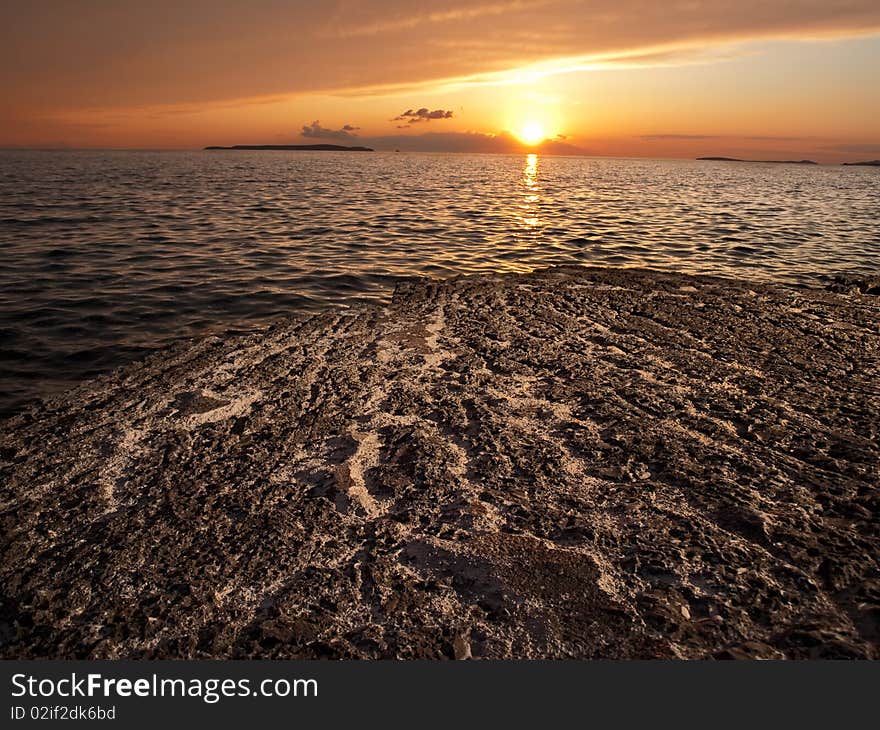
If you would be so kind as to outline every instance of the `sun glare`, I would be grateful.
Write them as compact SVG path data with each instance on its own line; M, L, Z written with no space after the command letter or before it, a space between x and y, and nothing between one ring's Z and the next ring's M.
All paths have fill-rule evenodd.
M546 136L543 128L540 123L533 121L528 121L519 129L518 136L521 141L528 145L535 145L544 140Z

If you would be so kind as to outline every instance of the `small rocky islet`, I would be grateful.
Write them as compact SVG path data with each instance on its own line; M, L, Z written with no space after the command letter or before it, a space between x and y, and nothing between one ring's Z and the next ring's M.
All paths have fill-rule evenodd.
M0 517L2 521L0 655L12 658L877 658L880 611L880 305L871 283L840 279L826 291L641 270L566 267L533 272L402 283L390 303L331 310L241 337L192 340L120 369L0 424Z
M775 164L818 165L816 161L806 159L798 160L752 160L729 157L721 156L706 156L695 158L699 161L741 162Z

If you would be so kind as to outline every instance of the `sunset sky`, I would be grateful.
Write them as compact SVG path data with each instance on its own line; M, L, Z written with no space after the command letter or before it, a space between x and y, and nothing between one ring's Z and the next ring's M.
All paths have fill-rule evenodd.
M830 162L880 158L880 3L875 0L820 1L812 0L673 1L627 0L306 2L206 0L5 2L0 9L0 147L198 148L207 145L326 142L369 145L381 149L456 151L508 151L526 146L545 151L627 156L687 157L716 154L760 158L807 158Z

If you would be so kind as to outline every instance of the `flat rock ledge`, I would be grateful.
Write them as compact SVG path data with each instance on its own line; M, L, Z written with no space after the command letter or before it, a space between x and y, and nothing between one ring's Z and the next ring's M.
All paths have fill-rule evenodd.
M877 658L880 593L878 510L880 399L880 302L876 297L635 270L556 268L526 274L480 276L401 285L389 305L336 310L236 339L207 338L166 350L0 424L0 515L2 519L0 651L4 657L248 658L829 657Z

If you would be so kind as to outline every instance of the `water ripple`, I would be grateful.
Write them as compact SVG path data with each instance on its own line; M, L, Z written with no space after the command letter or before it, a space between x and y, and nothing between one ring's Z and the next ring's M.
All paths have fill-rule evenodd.
M831 272L875 273L880 251L880 173L868 168L476 155L344 154L220 151L187 153L125 152L1 152L0 164L0 412L9 412L26 400L103 371L184 336L258 327L282 315L388 296L396 281L406 277L517 270L567 263L611 264L736 275L804 284Z

